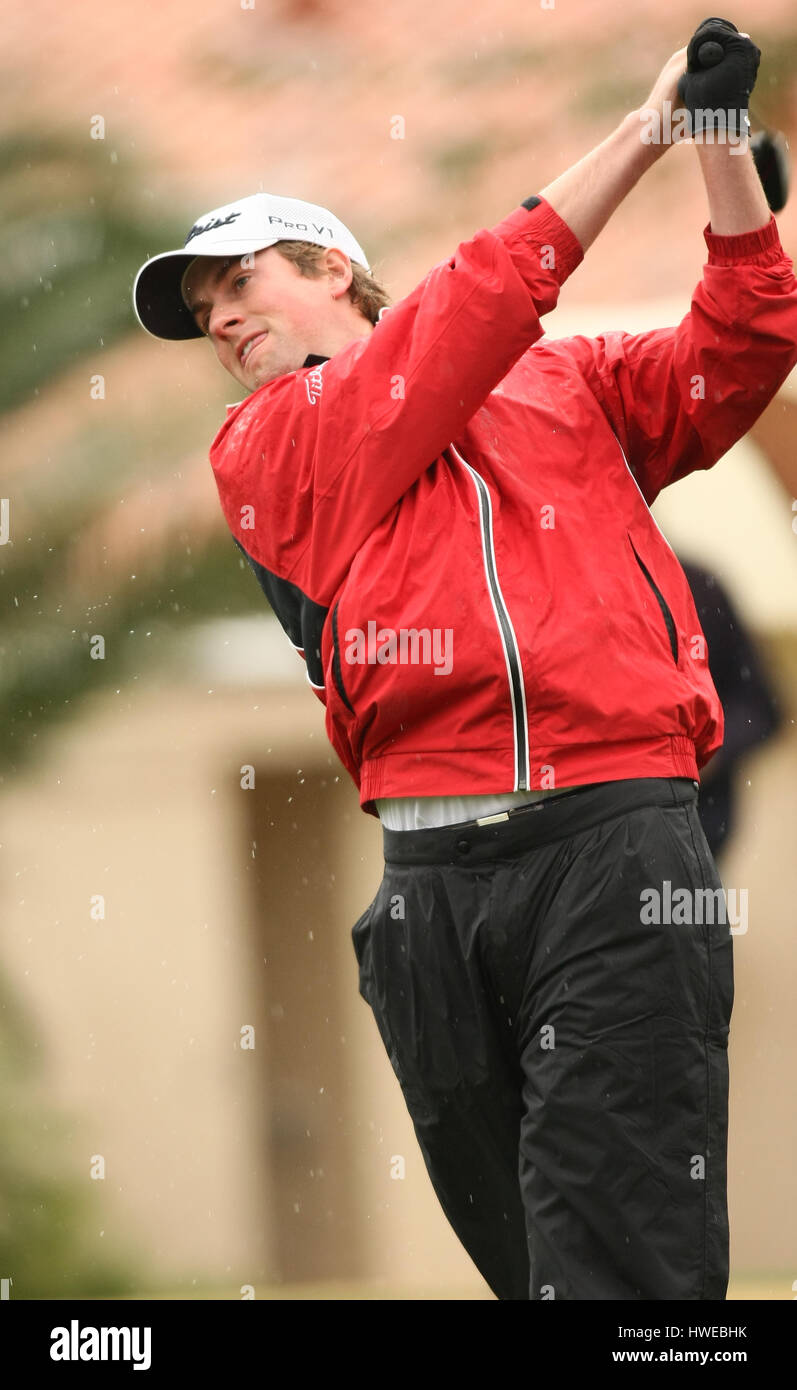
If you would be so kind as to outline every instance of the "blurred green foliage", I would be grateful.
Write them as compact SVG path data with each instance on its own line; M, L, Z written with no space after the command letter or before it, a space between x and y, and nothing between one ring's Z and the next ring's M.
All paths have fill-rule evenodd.
M797 85L797 15L790 29L759 32L754 22L750 20L750 31L762 54L755 87L751 101L752 111L766 124L785 129L787 134L794 136L793 126L795 106L794 98Z
M0 778L19 771L41 746L50 724L78 714L82 696L141 675L169 657L168 632L212 615L268 610L252 575L229 536L222 534L197 549L186 542L154 565L142 565L135 581L99 582L90 605L53 581L66 570L66 557L92 521L157 464L162 453L175 465L190 448L208 443L193 400L179 396L169 403L168 418L145 418L136 430L99 417L91 429L77 430L58 454L19 482L32 523L22 535L14 522L15 497L11 497L12 542L0 548L0 578L4 599L0 616ZM177 223L151 218L142 198L146 182L130 162L115 160L105 141L68 142L57 133L20 132L0 139L0 196L6 213L0 233L0 306L9 329L0 342L0 414L44 395L60 374L85 359L96 370L97 352L129 334L142 334L130 303L133 280L142 262L165 247L182 244L191 213ZM89 636L99 630L106 641L106 661L89 658ZM151 628L160 640L139 643L134 636Z
M430 151L429 161L441 184L445 185L450 184L458 188L478 171L492 156L494 147L493 143L488 137L476 136L447 142Z
M44 391L49 379L93 349L113 342L131 330L131 272L160 246L181 243L186 229L147 220L133 199L129 165L121 166L105 140L70 142L56 133L39 135L25 131L0 139L0 198L4 212L0 233L0 310L6 330L0 342L0 413Z
M505 85L512 77L518 84L527 75L547 66L555 56L555 50L548 44L537 40L533 45L525 44L500 42L492 47L470 48L454 54L449 51L444 60L435 64L435 75L450 85L465 87L484 83Z

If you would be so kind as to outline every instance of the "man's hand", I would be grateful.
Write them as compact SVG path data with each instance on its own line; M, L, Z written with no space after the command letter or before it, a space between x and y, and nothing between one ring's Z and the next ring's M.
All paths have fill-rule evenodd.
M750 96L754 87L761 55L760 51L747 34L741 34L730 21L711 17L700 24L688 45L686 70L678 84L678 96L689 113L692 134L698 135L706 130L727 130L736 135L745 135L749 127L748 109Z
M647 100L640 110L640 119L648 124L649 134L645 136L646 141L657 150L659 155L663 154L668 146L690 137L684 123L673 122L672 115L679 102L679 83L685 73L687 60L687 48L685 47L673 54L662 70ZM651 113L655 114L656 119L650 120Z

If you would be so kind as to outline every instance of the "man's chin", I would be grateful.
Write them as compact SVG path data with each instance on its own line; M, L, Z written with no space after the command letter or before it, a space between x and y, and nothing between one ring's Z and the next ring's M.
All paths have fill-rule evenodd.
M305 355L297 354L302 360L284 362L271 356L270 360L253 361L249 370L245 364L236 363L234 367L230 366L226 368L243 389L250 395L263 386L289 373L296 371L303 365Z
M252 363L252 370L244 375L241 379L244 386L250 393L271 382L285 375L298 369L301 363L287 363L275 362Z

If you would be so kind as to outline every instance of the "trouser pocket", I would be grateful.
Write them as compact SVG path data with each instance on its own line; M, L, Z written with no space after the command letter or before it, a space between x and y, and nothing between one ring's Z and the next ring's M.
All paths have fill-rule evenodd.
M375 898L369 906L357 920L351 930L351 938L358 966L359 986L359 994L371 1005L372 993L370 989L372 974L371 928L374 907L377 899Z

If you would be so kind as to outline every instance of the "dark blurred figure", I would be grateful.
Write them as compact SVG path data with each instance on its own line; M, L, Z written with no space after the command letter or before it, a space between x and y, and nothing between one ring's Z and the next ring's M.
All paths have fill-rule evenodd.
M702 771L698 807L705 834L715 859L733 830L735 804L734 781L738 765L747 751L759 746L778 731L783 723L777 700L751 636L745 629L727 593L715 576L698 565L680 560L691 589L702 628L707 642L709 669L724 710L725 733L722 747Z

